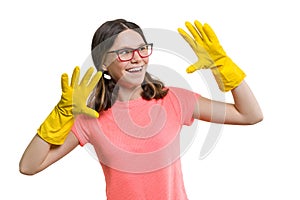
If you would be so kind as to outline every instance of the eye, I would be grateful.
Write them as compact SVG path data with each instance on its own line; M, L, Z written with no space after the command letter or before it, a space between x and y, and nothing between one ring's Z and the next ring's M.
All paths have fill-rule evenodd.
M148 50L148 46L146 45L142 46L138 49L141 51L143 51Z
M132 49L122 49L118 51L119 56L120 55L124 55L132 53Z

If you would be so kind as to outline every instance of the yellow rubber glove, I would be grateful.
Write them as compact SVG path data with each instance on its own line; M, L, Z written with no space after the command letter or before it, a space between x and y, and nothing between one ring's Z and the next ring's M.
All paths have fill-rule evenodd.
M207 24L202 25L199 21L195 20L195 27L189 22L184 23L191 34L192 34L193 38L182 29L178 28L179 33L187 42L191 47L195 53L198 58L198 61L192 65L188 67L186 71L189 73L191 73L199 69L211 69L219 87L221 91L227 92L235 88L242 82L246 75L228 56L220 44L218 39L212 28Z
M79 84L78 84L80 73L79 67L75 67L72 76L70 86L69 84L68 75L64 73L61 77L61 84L62 92L61 99L39 128L37 132L40 137L50 144L59 145L63 144L67 136L71 129L75 119L76 115L80 114L84 114L88 115L92 117L99 117L99 113L92 109L87 107L86 101L91 92L98 82L102 75L102 72L98 72L91 78L93 71L92 66L86 73Z

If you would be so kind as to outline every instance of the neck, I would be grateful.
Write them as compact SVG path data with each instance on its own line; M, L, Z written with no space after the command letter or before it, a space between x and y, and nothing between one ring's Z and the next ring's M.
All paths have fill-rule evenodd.
M141 86L136 86L138 87L130 88L120 87L119 90L117 99L122 102L136 99L140 98L141 96L142 89Z

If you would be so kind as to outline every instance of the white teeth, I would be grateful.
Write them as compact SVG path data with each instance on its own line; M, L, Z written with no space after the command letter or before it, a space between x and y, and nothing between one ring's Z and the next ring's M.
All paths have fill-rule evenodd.
M142 70L142 67L134 67L136 68L131 68L126 70L126 71L131 72L138 72Z

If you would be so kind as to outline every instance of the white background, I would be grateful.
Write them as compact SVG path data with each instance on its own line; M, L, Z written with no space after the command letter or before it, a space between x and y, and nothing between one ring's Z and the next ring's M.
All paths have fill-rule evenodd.
M22 176L18 170L18 164L23 152L40 124L49 113L60 98L60 75L64 72L71 73L74 66L82 64L89 53L92 35L98 26L107 20L122 18L135 22L145 28L162 28L176 31L177 27L184 27L184 22L197 19L202 22L208 22L214 29L227 53L247 74L246 80L257 97L264 113L264 121L253 126L224 126L220 140L210 155L202 160L198 159L204 135L201 131L201 126L205 129L208 123L200 122L200 131L192 146L182 159L186 190L190 199L218 200L223 199L239 200L268 199L300 199L299 187L300 183L300 154L299 117L299 80L299 48L300 44L299 9L297 1L259 0L244 1L236 0L221 0L167 1L76 1L57 1L12 0L0 3L1 36L0 41L1 71L0 75L1 97L1 137L0 164L1 199L96 199L105 199L105 184L100 165L90 156L84 148L77 148L67 156L44 171L34 176ZM185 66L178 66L184 74ZM176 65L170 60L170 65Z

